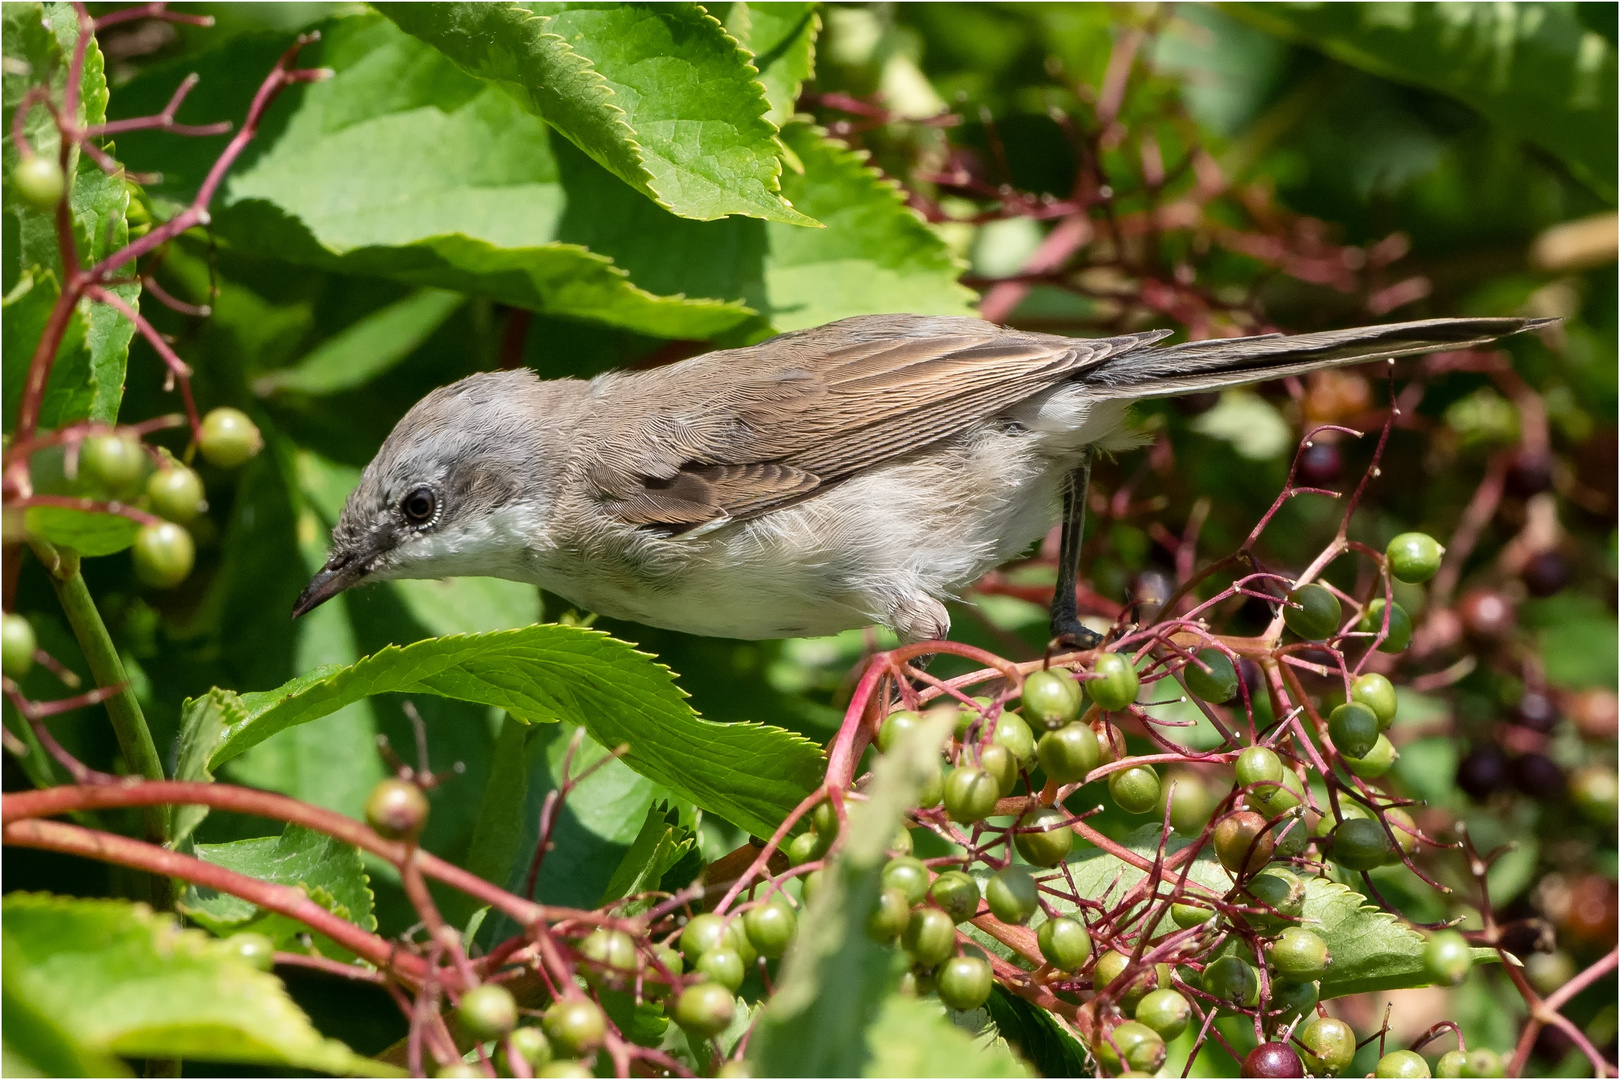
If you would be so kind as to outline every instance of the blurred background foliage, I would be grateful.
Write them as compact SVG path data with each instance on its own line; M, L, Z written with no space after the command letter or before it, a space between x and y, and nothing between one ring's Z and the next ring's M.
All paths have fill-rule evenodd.
M196 574L168 593L142 589L121 553L85 567L163 747L172 743L181 702L215 685L259 691L312 668L433 635L590 617L527 586L488 580L386 583L343 596L295 624L287 617L350 487L399 416L428 390L473 372L522 362L550 379L660 362L850 315L886 311L966 313L1001 289L992 317L1011 325L1075 335L1160 326L1203 334L1322 328L1435 315L1558 315L1564 323L1488 357L1402 362L1397 375L1420 382L1354 528L1370 543L1416 527L1448 540L1489 476L1510 487L1442 608L1404 681L1418 678L1397 783L1445 817L1467 819L1481 848L1519 843L1497 872L1497 902L1582 963L1614 945L1614 821L1581 820L1562 791L1458 789L1457 764L1485 744L1551 757L1563 772L1614 764L1616 514L1615 4L708 4L732 34L774 60L766 84L784 128L783 194L827 229L747 217L680 219L633 191L538 120L363 4L177 4L216 17L213 29L136 21L103 35L113 118L157 111L186 71L203 75L180 120L239 119L258 80L299 28L323 29L303 62L333 67L333 81L286 92L223 187L210 230L183 237L152 272L165 291L213 312L193 319L143 297L143 309L195 368L199 404L242 407L264 430L269 450L239 474L210 473ZM1173 540L1201 527L1201 558L1232 551L1275 497L1307 424L1379 425L1388 391L1375 373L1142 408L1148 444L1098 468L1086 568L1100 615L1174 577ZM840 718L856 662L880 634L767 643L706 639L598 620L669 664L706 718L780 723L824 742ZM530 830L571 733L558 726L520 729L482 707L422 698L433 765L465 764L437 793L426 846L464 863L481 807L500 799ZM383 771L373 738L413 745L400 699L380 696L276 736L229 764L225 776L354 814ZM542 899L594 905L662 789L612 764L574 793L541 887ZM1046 615L1015 586L1050 587L1050 566L1031 565L953 607L954 636L1021 659L1040 654ZM133 228L187 200L223 142L146 132L119 138L118 157L146 177L130 208ZM1457 991L1406 991L1396 1030L1452 1016L1481 1044L1511 1047L1523 1008L1503 978L1481 970ZM347 986L341 1010L319 979L291 980L324 1029L371 1053L398 1033L391 1003ZM1286 505L1261 548L1278 568L1299 567L1333 534L1338 505L1309 495ZM117 889L116 870L7 849L5 886L100 894ZM126 423L173 410L159 362L137 339L120 416ZM40 575L24 575L17 600L48 650L76 667L77 650ZM115 768L116 747L98 709L55 721L61 741L95 768ZM1086 239L1010 292L1005 280L1034 265L1077 198L1097 221ZM1371 440L1341 439L1316 456L1314 482L1341 489L1367 465ZM1612 1053L1616 1027L1612 978L1574 1002L1569 1014ZM1552 502L1512 486L1526 430L1547 447ZM1128 240L1106 227L1155 206L1193 205L1197 216ZM371 867L381 931L398 933L414 916L382 866ZM1482 591L1507 598L1518 629L1483 629L1458 602ZM1544 679L1559 718L1541 730L1515 721L1526 687ZM1420 919L1453 912L1392 870L1385 885ZM208 843L262 834L263 825L215 812L198 833ZM713 860L745 837L714 819L703 822L701 854ZM22 270L8 212L4 290L12 298ZM1537 1069L1570 1068L1567 1048L1546 1035ZM1359 1030L1376 1028L1380 1003L1345 999ZM1531 547L1524 540L1535 506L1553 513ZM7 345L7 401L21 360ZM1227 612L1234 633L1264 613ZM6 788L29 783L8 757ZM59 695L39 672L24 689ZM1176 285L1182 307L1153 300Z

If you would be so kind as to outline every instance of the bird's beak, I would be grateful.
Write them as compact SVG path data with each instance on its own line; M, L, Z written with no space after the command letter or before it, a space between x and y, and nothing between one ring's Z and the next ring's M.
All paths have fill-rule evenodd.
M294 605L292 615L295 619L312 610L341 592L360 582L365 577L367 562L349 555L334 555L322 569L316 573Z

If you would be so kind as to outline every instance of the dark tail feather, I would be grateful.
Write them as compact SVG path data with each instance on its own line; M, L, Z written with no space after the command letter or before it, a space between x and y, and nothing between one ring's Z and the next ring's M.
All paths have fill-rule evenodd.
M1112 357L1083 373L1082 380L1105 397L1153 398L1199 392L1264 381L1323 368L1393 357L1459 349L1486 344L1498 338L1549 325L1554 319L1497 318L1449 318L1389 324L1290 336L1276 334L1253 337L1194 341L1160 349L1137 349Z

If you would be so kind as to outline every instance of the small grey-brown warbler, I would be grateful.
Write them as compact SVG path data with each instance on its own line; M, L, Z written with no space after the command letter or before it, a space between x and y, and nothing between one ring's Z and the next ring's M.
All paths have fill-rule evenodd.
M1168 330L1086 339L1011 330L972 317L859 316L651 370L545 381L527 369L477 374L431 392L399 421L351 493L333 533L330 558L297 600L295 617L355 585L387 579L492 576L533 583L604 615L696 634L753 639L826 634L877 623L907 642L943 638L951 626L944 601L1027 548L1062 515L1064 530L1051 633L1084 642L1095 640L1076 618L1074 586L1091 453L1131 445L1126 410L1136 400L1203 392L1356 362L1474 346L1546 323L1520 318L1437 319L1316 333L1207 340L1155 348Z

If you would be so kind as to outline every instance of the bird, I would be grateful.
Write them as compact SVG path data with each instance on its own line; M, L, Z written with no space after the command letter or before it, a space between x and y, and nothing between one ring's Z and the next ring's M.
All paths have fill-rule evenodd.
M490 576L532 583L600 615L698 635L751 639L818 636L866 626L887 627L904 643L945 639L951 626L946 604L987 572L1019 555L1062 519L1059 578L1050 620L1051 637L1087 647L1101 639L1078 621L1075 589L1092 455L1135 445L1127 413L1135 401L1211 391L1368 360L1474 347L1547 324L1548 319L1442 318L1292 335L1271 334L1160 345L1169 329L1084 339L1012 329L970 316L888 314L853 317L648 370L610 372L593 378L543 380L529 368L480 373L431 391L402 417L363 472L332 530L330 556L295 603L294 618L354 586L391 579Z

